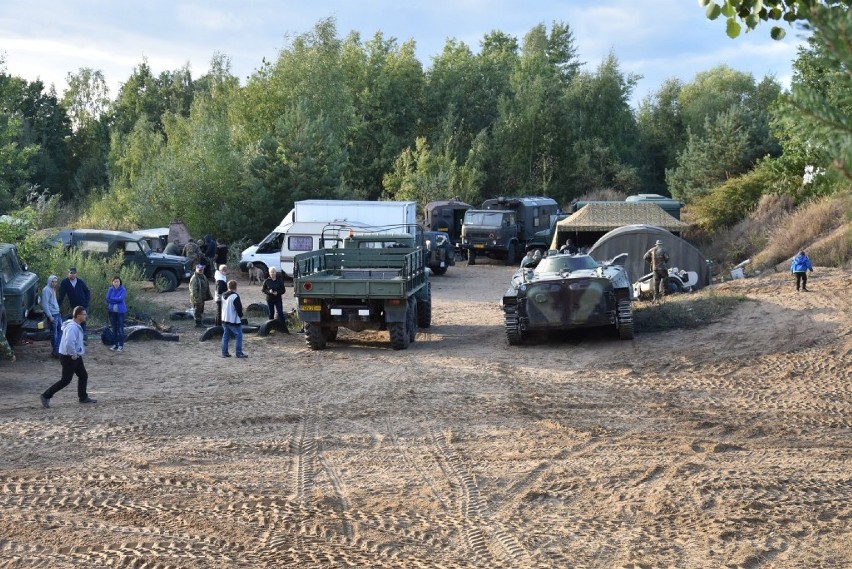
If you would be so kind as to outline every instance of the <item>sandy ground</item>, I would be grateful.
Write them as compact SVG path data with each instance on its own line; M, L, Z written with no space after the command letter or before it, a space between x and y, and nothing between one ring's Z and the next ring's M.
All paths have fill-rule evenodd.
M180 342L132 342L121 355L92 340L86 359L95 406L78 405L74 385L57 394L49 411L40 407L38 395L60 375L44 341L18 347L19 363L0 362L0 567L194 567L695 568L852 568L852 274L819 267L811 280L813 293L795 293L789 275L778 274L717 285L749 297L729 319L699 329L642 334L629 343L601 335L507 347L498 302L513 269L495 265L457 266L433 281L433 325L406 351L391 351L385 333L345 333L324 352L310 352L301 336L246 337L247 360L220 359L218 342L201 342L191 323L175 322ZM181 310L187 306L185 286L156 300ZM242 282L244 303L260 299L259 289Z

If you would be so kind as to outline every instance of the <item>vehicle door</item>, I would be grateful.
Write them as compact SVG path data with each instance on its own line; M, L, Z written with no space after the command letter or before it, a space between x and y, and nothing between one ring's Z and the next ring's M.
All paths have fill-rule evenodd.
M123 254L124 260L123 264L126 266L133 266L139 269L142 274L149 278L148 256L146 250L150 250L145 240L138 241L128 241L117 244L119 251Z

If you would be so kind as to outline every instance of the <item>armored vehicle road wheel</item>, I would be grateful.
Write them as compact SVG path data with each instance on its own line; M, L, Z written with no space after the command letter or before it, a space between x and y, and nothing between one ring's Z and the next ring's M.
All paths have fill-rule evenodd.
M326 341L335 341L338 335L338 329L337 325L332 327L324 328L323 330Z
M177 288L178 282L177 276L171 270L160 270L155 274L154 281L155 289L159 292L169 292L173 291Z
M634 338L632 307L630 300L619 300L617 308L617 326L620 339L625 340L630 340Z
M476 263L476 255L475 251L471 250L468 252L467 265L470 266L474 266Z
M387 323L388 333L389 331L391 345L394 350L400 350L407 349L410 343L410 339L407 328L407 316L406 321L400 322L391 322Z
M313 350L324 350L327 346L327 341L322 328L320 324L315 322L305 323L305 334L306 344Z
M525 341L525 335L521 328L516 306L512 305L513 306L504 306L505 332L507 340L510 345L522 345Z

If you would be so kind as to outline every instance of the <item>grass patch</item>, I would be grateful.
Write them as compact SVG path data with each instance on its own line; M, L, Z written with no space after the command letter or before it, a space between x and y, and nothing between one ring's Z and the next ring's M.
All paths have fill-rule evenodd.
M669 330L692 329L717 322L729 316L739 304L749 299L742 295L721 294L708 291L675 296L666 298L662 304L638 303L634 305L634 326L637 333L661 332Z

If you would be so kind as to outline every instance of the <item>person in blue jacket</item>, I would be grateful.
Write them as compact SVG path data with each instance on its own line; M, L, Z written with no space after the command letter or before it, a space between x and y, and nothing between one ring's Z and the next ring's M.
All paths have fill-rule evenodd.
M809 291L807 287L807 271L813 272L813 268L811 262L803 249L793 258L790 271L796 278L796 290Z
M126 296L127 292L119 276L115 276L112 281L112 286L109 287L106 293L106 299L110 323L112 331L114 344L110 349L113 351L122 352L124 348L125 333L124 328L125 319L127 311L126 300Z

